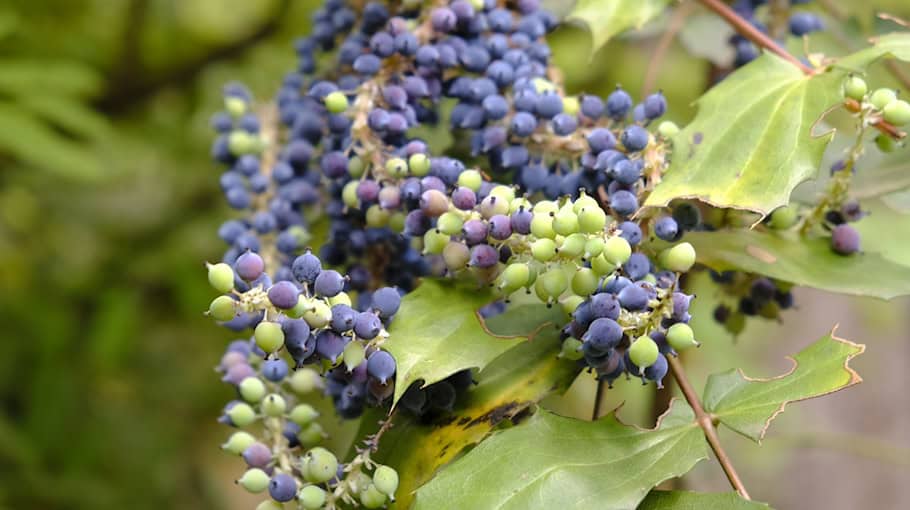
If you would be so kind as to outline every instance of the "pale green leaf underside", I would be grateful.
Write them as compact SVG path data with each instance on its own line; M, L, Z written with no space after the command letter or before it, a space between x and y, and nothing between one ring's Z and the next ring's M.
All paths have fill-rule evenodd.
M863 380L849 365L850 360L864 351L866 346L835 337L832 332L801 351L793 358L794 366L790 372L772 379L750 379L737 369L709 376L704 395L704 405L707 411L713 414L724 425L757 442L762 440L772 420L783 411L788 403L828 394L859 383Z
M832 292L889 299L910 294L910 267L889 260L874 252L863 252L848 256L842 256L831 251L828 238L798 239L793 233L782 234L752 230L725 230L712 232L690 232L684 238L695 247L699 262L717 271L737 269L760 274L798 285L811 287Z
M775 55L768 53L734 73L712 89L698 101L698 115L675 139L671 167L645 203L650 206L663 206L677 198L695 198L719 206L751 210L764 214L788 202L790 194L796 185L814 176L831 135L813 137L812 127L826 110L840 101L839 80L831 73L808 78L795 66Z
M637 510L763 510L771 510L767 504L743 499L736 492L720 493L705 493L686 491L671 491L655 490L650 492L643 502L639 505Z
M614 36L626 30L633 28L639 28L648 21L661 13L671 0L579 0L567 17L567 21L581 22L587 26L592 36L592 52L596 52Z
M417 492L415 509L466 508L473 510L598 509L603 510L635 508L651 488L662 481L688 472L699 460L706 458L706 443L701 429L695 425L693 412L685 403L677 400L656 430L643 430L624 425L612 414L594 423L563 417L541 410L523 424L495 434L443 470Z
M457 457L464 448L479 442L504 421L510 420L526 411L528 407L550 394L566 390L581 370L576 363L557 358L559 330L555 327L545 328L530 342L524 342L509 350L494 360L476 376L477 384L458 403L452 415L438 422L431 423L417 422L400 410L394 418L394 426L382 437L382 446L373 457L375 461L396 466L400 477L396 508L409 508L417 488L431 479L438 469ZM538 313L545 316L552 312L539 304ZM379 419L367 419L363 422L371 426ZM362 436L376 431L368 430Z
M458 371L469 368L482 368L499 355L532 336L541 325L553 317L539 314L539 308L531 305L516 306L489 321L490 329L485 328L477 310L494 299L486 289L464 288L426 278L416 290L406 295L389 331L390 336L382 347L395 357L397 364L395 403L411 383L421 380L425 385L439 381Z

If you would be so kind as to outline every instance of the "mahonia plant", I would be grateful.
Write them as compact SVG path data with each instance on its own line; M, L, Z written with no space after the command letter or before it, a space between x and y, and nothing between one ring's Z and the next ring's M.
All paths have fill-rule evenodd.
M240 83L224 87L224 111L213 116L212 158L225 168L219 180L227 202L239 215L221 225L217 234L228 246L221 261L207 265L209 283L219 293L207 310L212 319L243 337L229 344L217 368L237 396L225 406L220 422L236 429L221 447L247 464L236 483L248 492L269 494L257 509L380 508L412 499L413 479L402 494L398 468L375 461L384 435L402 419L431 426L452 415L479 375L468 365L429 384L395 389L400 362L383 347L408 309L402 302L425 279L443 280L490 295L490 304L477 312L481 319L503 314L515 300L558 309L562 318L550 355L610 386L622 376L661 388L680 351L700 345L692 328L686 281L700 257L686 233L749 227L742 212L710 206L682 195L669 207L642 206L670 168L679 127L664 119L668 103L659 91L636 100L620 85L606 97L567 94L545 38L559 22L535 0L367 1L328 0L314 13L312 34L296 41L297 68L286 75L272 101L256 101ZM859 234L848 224L863 217L862 207L848 196L850 179L869 132L886 127L875 143L889 151L902 134L894 127L910 122L910 106L889 89L869 93L860 75L844 76L844 104L857 118L857 144L833 169L829 189L814 205L778 207L755 229L794 233L802 239L830 238L830 248L846 260L860 255ZM793 305L792 282L742 267L710 271L724 297L713 316L735 334L743 329L746 315L774 318ZM323 447L332 417L320 416L314 397L330 395L338 418L356 419L376 407L385 418L348 454ZM414 133L421 126L450 131L460 143L441 151ZM757 40L744 35L734 38L737 68L758 57ZM817 18L796 11L789 19L789 31L799 37L822 27ZM737 2L738 10L751 16L758 2ZM697 415L705 412L697 401L689 401Z

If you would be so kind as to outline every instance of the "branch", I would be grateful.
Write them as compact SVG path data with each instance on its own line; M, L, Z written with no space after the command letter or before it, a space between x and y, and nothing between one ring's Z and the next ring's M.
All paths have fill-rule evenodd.
M653 90L654 84L656 82L659 70L673 41L683 27L687 18L689 17L694 9L695 4L691 3L685 3L675 10L667 28L662 35L649 62L642 88L641 97L644 97Z
M747 491L728 456L720 443L718 435L711 416L705 412L697 395L686 376L681 362L673 356L667 356L671 370L676 381L696 416L696 423L703 429L705 436L729 481L731 485L741 497L747 500L751 500Z
M596 421L600 417L603 397L604 392L605 388L605 380L598 378L597 381L597 385L592 414L592 421Z
M803 73L809 75L814 74L816 70L799 60L765 34L739 15L720 0L697 0L703 5L720 16L732 26L738 33L758 46L766 49L797 66ZM872 125L879 130L895 139L902 139L907 135L883 120L878 120Z
M238 56L251 47L273 34L281 25L291 4L291 0L282 0L274 12L265 23L245 37L213 49L209 52L176 66L160 75L147 75L148 69L141 69L130 76L131 80L123 82L116 79L124 74L120 69L113 70L106 94L98 99L95 106L108 113L121 112L157 93L161 90L173 85L185 84L191 81L209 64ZM131 64L137 68L142 67L137 61Z

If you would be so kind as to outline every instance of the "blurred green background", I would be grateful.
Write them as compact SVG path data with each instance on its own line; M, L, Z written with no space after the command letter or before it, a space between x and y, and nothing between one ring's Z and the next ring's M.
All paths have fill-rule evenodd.
M307 31L315 0L7 0L0 4L0 359L0 509L189 509L252 508L231 482L241 467L216 449L227 433L214 420L230 393L212 370L229 335L201 315L212 295L205 282L202 261L218 259L223 249L214 231L231 214L220 198L216 166L209 162L208 116L220 106L220 85L234 78L246 82L260 98L271 95L285 72L294 68L293 38ZM782 355L795 352L841 321L841 335L870 345L867 354L855 363L868 382L841 395L789 410L763 450L731 437L752 490L783 508L910 507L908 458L910 415L906 399L908 347L907 300L888 303L799 292L800 310L787 313L784 324L756 323L736 342L710 323L711 290L699 295L698 329L708 345L691 359L696 382L706 373L746 364L757 375L771 375L787 368ZM694 10L687 28L649 72L669 15L637 34L611 43L588 61L589 38L584 31L565 27L552 36L556 62L565 69L569 90L606 93L619 81L632 91L662 88L671 102L671 117L682 124L695 112L689 105L709 86L711 64L686 49L724 59L721 28L710 16ZM865 31L888 28L871 23L873 6L907 17L910 7L904 2L827 2L859 19L820 37L815 51L844 53L860 44ZM906 234L888 246L906 260L910 236L907 219L879 204L879 227L893 236L896 227ZM629 421L647 422L648 394L628 387L611 394L611 401L630 400ZM590 406L591 386L582 379L570 395L552 404L565 412L583 415ZM706 461L686 482L690 488L725 490L718 466ZM800 504L807 491L814 497L812 505ZM897 83L881 72L879 85Z

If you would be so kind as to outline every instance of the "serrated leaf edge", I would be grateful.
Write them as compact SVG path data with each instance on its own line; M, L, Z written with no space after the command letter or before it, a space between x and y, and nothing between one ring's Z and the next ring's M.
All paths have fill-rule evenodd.
M773 420L785 410L786 406L790 403L808 400L832 394L860 383L864 380L849 364L852 359L864 353L866 348L866 344L859 344L843 338L837 337L835 333L840 324L836 324L832 329L829 335L832 340L843 343L857 349L854 353L848 355L844 362L843 367L850 376L850 381L840 387L821 393L804 398L800 398L791 400L785 400L773 414L766 420L764 425L761 430L757 443L761 444ZM747 376L740 367L736 369L740 376L745 380L751 382L768 382L785 378L791 375L799 367L799 363L794 356L788 355L784 357L792 362L792 368L783 374L767 378L755 378ZM719 415L711 414L712 418Z

